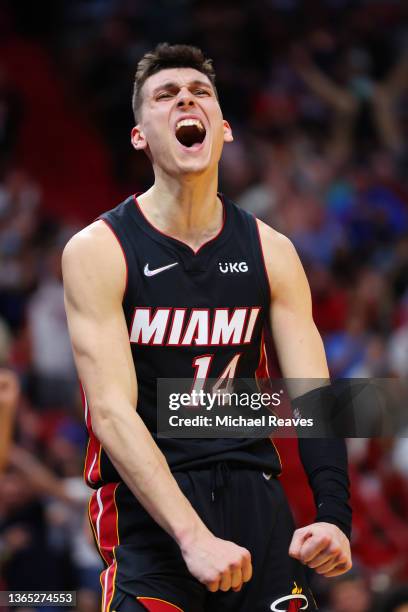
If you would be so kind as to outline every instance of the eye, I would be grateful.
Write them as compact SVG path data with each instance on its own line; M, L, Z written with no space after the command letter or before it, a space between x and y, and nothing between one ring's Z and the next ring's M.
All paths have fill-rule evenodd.
M207 90L202 89L198 89L194 91L195 95L210 95L210 92Z
M158 94L156 98L158 100L168 99L168 98L172 97L172 94L169 92L163 92L159 94Z

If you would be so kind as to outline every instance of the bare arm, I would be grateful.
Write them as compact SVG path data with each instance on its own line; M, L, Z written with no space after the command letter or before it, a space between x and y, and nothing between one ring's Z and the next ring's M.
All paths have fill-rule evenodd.
M290 391L296 397L328 382L329 374L322 340L313 320L310 290L304 271L293 245L289 240L262 223L258 221L271 292L271 302L270 319L273 336L284 378L298 379L292 383ZM318 522L295 531L290 548L289 553L321 574L329 577L343 573L352 567L349 541L342 531L334 524L323 522ZM305 441L317 445L321 442L317 439Z
M358 108L358 104L355 98L346 88L339 85L322 72L313 62L306 48L298 45L293 47L292 52L292 60L298 75L315 95L331 107L333 114L331 121L332 125L332 133L328 149L328 153L338 164L346 159L350 153L352 144L352 134L355 118Z
M249 579L249 553L242 548L214 537L206 527L179 488L164 457L136 410L137 400L137 382L122 305L126 271L122 252L112 232L99 220L75 236L66 247L63 256L63 271L67 317L77 367L90 407L94 432L124 481L155 521L177 541L191 573L212 590L225 590L242 585L242 577ZM231 564L242 569L240 581L226 577ZM224 557L228 560L225 567Z
M298 45L293 47L292 52L292 60L299 76L313 92L334 109L341 113L352 113L355 111L356 101L346 88L342 87L336 83L327 76L315 65L306 48Z
M275 231L263 223L258 221L263 247L265 262L268 273L271 295L271 305L270 316L271 328L283 377L290 379L298 379L298 383L293 382L291 391L294 397L310 390L314 386L319 387L330 378L322 340L312 318L312 307L310 290L306 276L295 249L289 239ZM313 378L318 380L313 384Z
M396 154L400 153L403 149L404 142L403 137L403 133L400 127L396 110L396 104L398 97L402 95L403 91L407 89L408 75L408 54L406 51L397 62L390 74L384 82L376 85L374 89L374 93L372 101L374 116L382 143L391 151Z
M37 493L53 496L64 502L71 503L76 503L67 494L65 490L63 480L55 475L53 471L44 464L34 455L22 447L13 444L10 451L9 461L10 465L20 472L30 483Z
M8 462L10 447L13 431L15 416L20 390L19 383L17 377L11 370L5 369L0 369L0 474Z

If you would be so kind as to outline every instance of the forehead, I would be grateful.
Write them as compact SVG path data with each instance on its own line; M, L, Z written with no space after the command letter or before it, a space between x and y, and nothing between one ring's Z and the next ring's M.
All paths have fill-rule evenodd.
M150 94L159 87L171 82L180 87L183 86L188 85L196 81L200 81L206 83L212 87L210 80L205 74L193 68L183 67L178 68L170 68L161 70L148 78L143 85L144 93L148 95Z

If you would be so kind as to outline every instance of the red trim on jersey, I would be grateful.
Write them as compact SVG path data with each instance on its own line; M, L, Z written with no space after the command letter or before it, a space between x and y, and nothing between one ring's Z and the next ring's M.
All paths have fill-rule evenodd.
M255 374L257 380L261 379L265 379L269 377L267 362L266 352L264 338L264 332L262 332L262 336L260 346L260 356L258 365Z
M269 277L267 270L266 262L265 257L264 251L259 228L258 219L253 215L255 221L259 242L260 248L262 256L262 261L266 278L267 284L269 288L270 292L269 301L271 298L271 289Z
M202 248L214 241L219 237L223 230L225 225L226 219L226 209L224 201L222 195L218 194L222 204L223 208L223 219L221 227L217 234L212 238L204 243L196 250L195 250L189 245L183 241L178 239L171 235L164 232L158 228L147 218L142 209L138 201L137 197L142 194L138 193L133 196L136 205L141 214L145 220L151 227L154 230L163 236L169 238L178 242L189 248L196 256Z
M101 444L92 430L92 421L88 401L82 383L80 383L80 387L81 397L85 415L85 420L89 438L87 446L84 464L83 477L88 486L93 487L102 480L100 467L100 463L102 448Z
M109 483L94 492L89 503L89 517L92 529L99 552L107 567L100 575L100 580L102 588L102 612L109 612L112 601L114 596L117 565L115 553L115 549L120 543L118 522L119 518L115 495L118 487L120 483Z
M93 487L99 482L101 481L100 462L102 447L99 441L91 429L89 431L89 437L84 466L84 479L88 486Z
M108 483L96 491L96 497L98 508L98 513L95 524L95 528L97 535L100 550L104 559L108 560L109 564L113 564L114 558L113 549L117 546L119 541L118 528L118 515L115 498L115 492L120 483Z
M110 608L113 598L115 587L115 582L117 566L116 559L107 569L102 572L100 578L102 589L102 612L109 612Z
M126 271L125 287L124 290L122 300L123 301L125 295L128 287L128 279L129 275L128 270L128 264L124 248L116 232L109 222L105 219L98 219L104 222L105 224L111 231L115 237L122 251L125 263Z
M147 597L138 596L137 599L140 604L149 612L183 612L182 608L181 608L176 605L164 600L159 598Z
M260 348L260 358L259 363L257 369L255 373L255 377L257 384L258 388L261 393L267 393L271 395L273 392L272 385L270 379L268 364L268 358L266 349L266 345L264 336L265 332L265 328L262 333L262 336ZM278 450L271 436L270 440L274 448L280 463L280 472L276 475L279 476L282 472L283 464Z

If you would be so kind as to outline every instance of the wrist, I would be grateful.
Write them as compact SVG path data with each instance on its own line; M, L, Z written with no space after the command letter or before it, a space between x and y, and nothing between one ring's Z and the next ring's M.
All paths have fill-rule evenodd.
M336 526L347 538L349 541L351 538L351 522L341 520L337 517L328 515L324 516L322 515L320 516L318 515L315 520L316 523L327 523Z
M195 520L192 521L188 524L185 523L179 527L181 528L175 530L174 537L179 546L182 551L186 551L187 550L196 544L197 540L203 537L208 537L211 533L201 519L197 516Z

